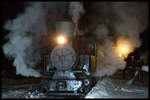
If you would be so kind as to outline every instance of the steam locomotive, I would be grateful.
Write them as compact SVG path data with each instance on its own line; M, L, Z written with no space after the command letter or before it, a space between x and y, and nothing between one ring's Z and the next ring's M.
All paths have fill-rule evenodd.
M85 38L81 36L77 36L74 30L75 29L75 25L73 22L69 21L62 21L57 23L56 24L56 33L57 31L56 40L56 44L53 48L51 52L47 55L44 56L45 65L44 66L45 68L44 73L44 77L41 81L41 86L42 90L44 90L47 95L52 96L50 95L57 96L66 96L64 97L71 96L77 96L82 97L90 91L95 82L93 79L92 75L95 70L96 58L95 60L96 54L96 45L95 41L89 38Z

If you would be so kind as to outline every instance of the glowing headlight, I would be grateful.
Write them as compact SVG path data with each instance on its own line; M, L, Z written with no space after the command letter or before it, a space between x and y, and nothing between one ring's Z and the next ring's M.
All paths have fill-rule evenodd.
M63 44L66 43L66 38L63 36L59 36L57 39L57 40L59 44Z

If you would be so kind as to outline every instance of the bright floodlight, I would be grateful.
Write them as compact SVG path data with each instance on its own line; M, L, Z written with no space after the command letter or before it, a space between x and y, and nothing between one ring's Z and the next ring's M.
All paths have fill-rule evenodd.
M127 58L129 53L131 53L134 49L134 47L132 43L127 39L123 38L119 38L117 41L116 47L115 51L118 56L122 58Z

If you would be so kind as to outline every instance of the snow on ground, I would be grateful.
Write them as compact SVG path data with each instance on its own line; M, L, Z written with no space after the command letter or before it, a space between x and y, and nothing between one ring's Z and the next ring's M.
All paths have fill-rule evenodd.
M97 83L92 89L86 96L85 98L148 98L148 88L141 87L133 85L130 85L126 84L123 80L122 82L120 81L109 78L105 78L103 79L98 81Z
M86 98L148 98L148 88L141 87L133 85L129 85L125 84L128 82L123 81L110 78L106 77L108 78L103 78L103 79L98 81L97 83L85 97ZM1 93L2 98L47 98L44 94L39 92L38 89L32 89L32 87L27 87L29 88L15 89L2 89L2 95Z
M3 90L1 95L3 99L4 98L46 98L46 96L42 93L41 93L36 89L32 90L31 88L33 87L28 87L30 88L18 89L12 89L8 90L7 88L7 90Z

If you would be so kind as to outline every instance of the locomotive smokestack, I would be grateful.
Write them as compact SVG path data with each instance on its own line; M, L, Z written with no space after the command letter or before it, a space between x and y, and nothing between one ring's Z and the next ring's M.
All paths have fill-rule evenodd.
M69 21L60 21L62 22L57 22L56 25L56 29L57 35L63 35L67 37L72 37L76 35L74 31L75 25L73 22Z

